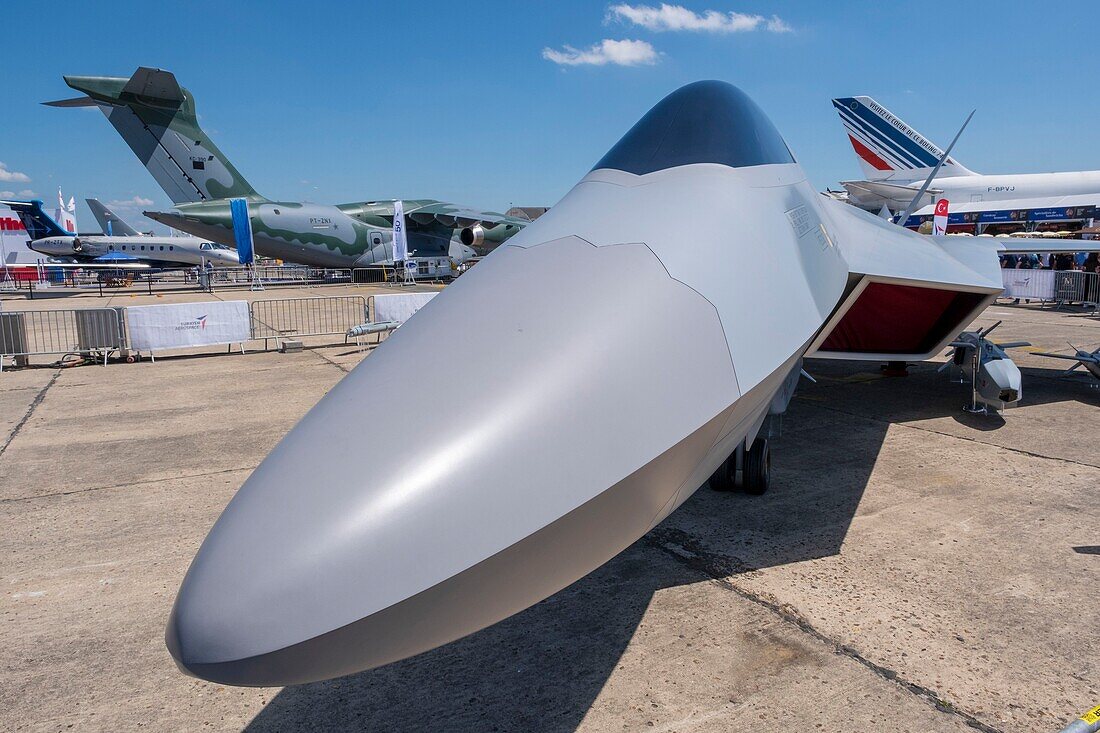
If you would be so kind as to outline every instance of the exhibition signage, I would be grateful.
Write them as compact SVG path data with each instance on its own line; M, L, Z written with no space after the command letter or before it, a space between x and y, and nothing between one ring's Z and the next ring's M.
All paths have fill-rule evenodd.
M254 260L252 228L249 216L247 200L242 198L230 199L230 206L235 243L239 258L240 264L245 265L252 264Z
M1006 268L1001 270L1004 290L1003 297L1031 299L1046 301L1054 300L1055 293L1056 271L1052 270L1030 269L1016 269Z
M247 301L218 301L214 302L125 307L125 316L131 348L137 351L152 351L165 349L222 344L243 343L251 338L249 310Z
M934 219L933 234L942 236L946 235L947 231L949 214L949 201L946 199L940 199L936 204L935 208Z
M403 323L435 296L438 293L402 293L398 294L379 295L373 296L374 322L392 322Z
M397 199L394 203L394 210L392 236L393 258L394 262L400 262L408 259L408 253L403 210L403 202Z

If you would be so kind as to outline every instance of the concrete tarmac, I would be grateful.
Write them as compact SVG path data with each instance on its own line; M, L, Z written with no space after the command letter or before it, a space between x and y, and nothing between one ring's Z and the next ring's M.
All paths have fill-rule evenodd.
M222 687L181 675L163 645L163 628L178 585L206 532L249 473L292 425L366 353L322 337L301 353L222 354L222 347L140 364L4 370L0 387L0 729L23 731L211 730L546 731L1054 731L1100 700L1100 392L1085 377L1059 378L1065 364L1016 351L1025 374L1023 405L999 418L963 414L969 391L923 363L906 378L883 378L872 364L811 360L806 365L819 384L803 383L773 440L773 488L761 498L701 490L670 518L605 567L533 608L454 644L394 665L334 681L283 689ZM1055 351L1100 342L1100 321L1082 314L1002 305L989 310L978 323L1006 320L995 335ZM306 295L355 294L362 288L320 288ZM390 416L376 415L367 430L387 430ZM5 299L4 310L40 306ZM101 304L81 297L78 307Z

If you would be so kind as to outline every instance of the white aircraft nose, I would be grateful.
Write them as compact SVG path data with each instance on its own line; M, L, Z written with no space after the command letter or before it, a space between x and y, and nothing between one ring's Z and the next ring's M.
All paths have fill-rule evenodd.
M1011 405L1017 402L1022 394L1022 377L1019 369L1011 359L997 359L984 362L980 367L979 376L979 391L983 397L992 402L999 402L1005 405Z
M740 394L719 317L707 299L670 277L645 244L593 247L574 236L530 247L505 245L435 298L315 406L253 473L226 509L200 550L180 589L165 638L181 669L212 681L250 685L282 685L330 678L396 661L474 632L549 596L613 557L684 500L702 481L700 463L716 442Z

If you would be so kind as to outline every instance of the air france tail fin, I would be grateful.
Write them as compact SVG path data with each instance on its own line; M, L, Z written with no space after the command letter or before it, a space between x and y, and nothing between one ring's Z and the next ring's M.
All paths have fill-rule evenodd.
M99 224L103 233L109 236L140 236L138 232L115 214L97 199L89 197L86 202Z
M175 204L236 197L262 199L198 125L193 94L180 86L171 72L140 66L131 77L87 77L67 76L63 79L72 88L84 93L87 97L45 103L51 107L98 106L169 197Z
M904 182L924 180L943 155L944 151L868 96L832 99L867 179L872 181L885 180ZM964 176L976 174L949 156L936 177Z
M6 206L17 214L32 242L47 237L63 236L68 237L76 235L76 230L68 231L64 229L43 210L43 202L39 200L26 201L0 200L0 206Z

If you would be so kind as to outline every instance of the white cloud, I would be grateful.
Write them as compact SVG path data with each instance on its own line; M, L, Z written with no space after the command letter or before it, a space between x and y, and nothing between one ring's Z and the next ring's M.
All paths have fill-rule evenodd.
M37 196L35 191L28 189L24 189L17 192L8 190L0 191L0 198L11 199L31 199Z
M110 201L106 204L108 208L135 208L153 205L153 200L135 195L134 197L124 200L114 200Z
M659 7L623 4L613 5L608 9L608 20L617 20L637 25L652 31L683 31L721 33L749 32L763 30L775 33L792 32L790 25L776 15L768 18L762 15L708 10L698 13L681 6L662 3Z
M588 65L601 66L609 64L623 66L653 65L658 61L659 55L650 43L638 40L619 40L606 39L585 49L579 49L566 45L560 50L543 48L542 57L556 64L569 66Z
M9 170L4 162L0 162L0 181L7 182L25 183L31 180L27 175L21 172Z

